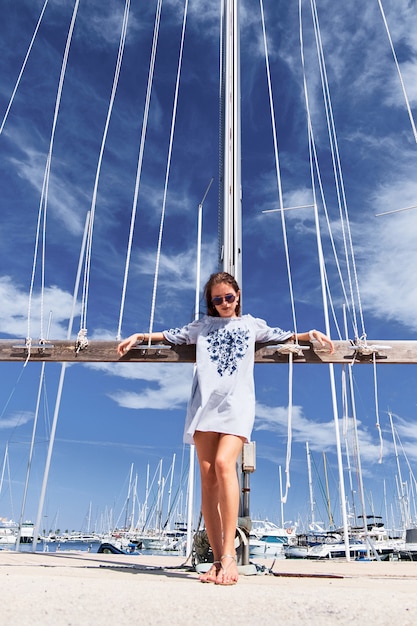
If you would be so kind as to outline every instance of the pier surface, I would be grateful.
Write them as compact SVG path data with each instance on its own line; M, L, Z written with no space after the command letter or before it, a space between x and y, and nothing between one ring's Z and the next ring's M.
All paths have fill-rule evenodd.
M256 625L315 625L320 626L364 623L387 626L395 623L407 626L417 624L417 562L302 561L262 559L253 561L265 567L266 573L240 577L238 585L231 587L200 583L196 572L178 556L111 555L81 552L41 553L18 552L2 550L0 554L0 569L2 600L0 604L0 623L12 626L91 626L121 626L135 624L165 625L206 624Z

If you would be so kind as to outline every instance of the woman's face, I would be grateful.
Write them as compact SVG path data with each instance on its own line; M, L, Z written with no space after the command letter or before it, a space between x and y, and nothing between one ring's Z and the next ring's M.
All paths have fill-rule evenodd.
M224 283L218 283L211 288L211 300L220 317L227 318L236 317L236 308L239 300L240 292L236 292L231 286L230 284ZM233 302L227 301L229 300L233 300Z

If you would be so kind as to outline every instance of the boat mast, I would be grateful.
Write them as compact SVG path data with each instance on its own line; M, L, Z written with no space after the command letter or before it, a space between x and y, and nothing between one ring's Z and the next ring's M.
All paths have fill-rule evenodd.
M220 221L219 229L222 239L220 247L220 263L225 271L233 275L239 284L241 284L242 264L241 187L241 124L240 101L240 51L239 0L222 0L221 68L220 83L220 199L219 215Z
M124 529L126 530L131 527L130 526L130 522L128 527L128 524L129 520L130 504L130 500L132 492L132 487L133 473L134 465L135 464L131 463L129 478L128 492L126 501L125 520L124 525Z
M410 526L410 522L409 505L405 488L405 484L403 481L397 445L397 442L393 422L392 414L389 410L389 417L396 460L397 468L397 473L398 479L397 488L400 504L400 508L402 520L402 527L403 533Z
M332 513L331 509L331 505L329 487L327 469L326 455L324 451L323 454L323 462L325 479L326 493L326 500L328 513L329 523L330 528L334 528L334 522Z
M311 526L312 530L315 530L315 505L313 491L312 473L311 468L311 459L309 445L308 440L306 443L307 466L308 472L309 494L310 504L310 508Z

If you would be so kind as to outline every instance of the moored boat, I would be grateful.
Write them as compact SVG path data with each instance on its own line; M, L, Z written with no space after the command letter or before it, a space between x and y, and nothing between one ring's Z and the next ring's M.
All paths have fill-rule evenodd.
M410 528L406 530L405 537L405 543L402 549L398 550L398 556L399 560L406 561L417 561L417 528Z
M310 546L304 558L309 559L316 559L318 560L327 559L346 558L346 549L344 541L341 540L336 542L318 544ZM353 540L349 542L349 554L350 558L357 559L362 558L367 554L368 550L365 544L361 541Z
M7 526L0 526L0 545L14 545L16 544L17 536L14 530L11 528Z
M287 528L280 527L273 523L267 520L261 521L255 519L252 523L252 528L249 537L249 552L250 556L262 556L266 557L273 556L282 556L284 546L288 545L288 541L295 539L295 530L289 527Z

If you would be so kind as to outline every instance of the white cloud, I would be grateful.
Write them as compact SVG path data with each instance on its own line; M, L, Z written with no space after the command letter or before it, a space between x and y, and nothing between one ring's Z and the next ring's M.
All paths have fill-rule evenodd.
M162 252L160 257L159 268L160 281L162 285L168 286L173 290L195 289L196 269L196 257L195 244L186 249L170 253ZM154 276L155 272L156 255L152 252L139 252L139 258L136 268L140 273ZM213 257L215 260L216 242L202 245L202 264L203 268L213 264ZM202 275L206 280L206 273L204 269Z
M336 452L336 437L334 420L322 422L306 418L302 406L293 406L292 415L292 439L294 444L304 444L308 441L311 451L321 452L327 451ZM264 430L277 433L283 437L287 437L288 427L288 407L272 407L257 402L254 432ZM380 446L378 432L376 428L372 431L362 427L360 420L357 424L360 453L363 461L371 463L377 463L380 457ZM343 430L344 426L343 420L339 419L339 430L343 450L345 437L346 437L351 455L354 447L353 440L354 434L352 419L348 420L346 435ZM392 447L390 440L384 440L383 445L384 455L391 455Z
M80 194L77 187L56 175L56 169L50 179L48 191L48 206L53 207L55 216L64 226L66 232L72 235L79 235L83 229L83 225L77 210L73 207L79 207L80 203ZM19 131L13 131L8 134L8 138L16 145L23 154L23 158L10 158L10 164L18 176L29 183L38 193L40 203L46 160L45 153L41 153L31 147L28 142L30 140L28 136ZM82 204L86 204L86 198L82 197Z
M192 364L158 364L154 363L132 364L121 364L116 365L108 364L91 364L90 367L124 379L138 381L139 392L122 390L107 395L121 407L133 409L151 409L168 410L185 408L190 395L193 368Z
M379 217L365 224L362 230L357 229L356 246L359 251L360 281L361 296L365 309L378 317L397 321L413 330L417 329L415 312L417 305L417 286L412 268L417 267L417 250L416 245L417 231L416 208L405 212ZM379 212L410 206L417 204L417 185L412 181L400 180L380 188L376 193L375 205L379 207Z
M15 285L11 277L3 275L0 279L0 301L2 305L0 311L0 327L2 332L13 337L28 337L28 318L29 292L24 292L20 287ZM57 339L62 339L66 337L66 328L72 307L72 296L68 293L55 286L45 288L43 302L44 317L43 323L45 339L49 321L49 313L52 313L49 337ZM30 314L30 335L35 339L40 338L41 322L41 296L37 291L32 298Z
M406 94L406 95L411 106L415 106L417 102L417 86L416 82L417 64L415 61L407 61L400 65L400 71ZM396 72L388 81L385 103L389 106L395 106L404 109L405 112L406 103L399 75Z
M28 411L20 411L22 412L17 412L7 416L8 417L0 417L0 429L14 429L32 421L34 417L33 413Z
M294 405L292 409L292 429L294 441L304 442L309 441L312 447L322 450L334 447L335 438L334 429L334 425L332 421L321 423L319 427L317 423L311 420L307 419L301 406ZM256 411L255 431L260 430L266 430L278 433L282 435L287 435L288 413L287 407L271 407L257 402Z

